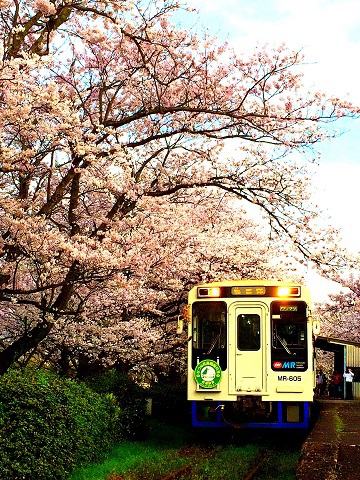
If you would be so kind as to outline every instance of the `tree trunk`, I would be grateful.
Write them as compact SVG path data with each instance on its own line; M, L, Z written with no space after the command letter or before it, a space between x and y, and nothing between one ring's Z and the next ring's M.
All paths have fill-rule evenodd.
M54 324L51 322L43 322L38 324L29 332L25 335L18 339L2 351L0 353L0 376L7 372L10 367L23 355L31 349L34 348L48 335Z

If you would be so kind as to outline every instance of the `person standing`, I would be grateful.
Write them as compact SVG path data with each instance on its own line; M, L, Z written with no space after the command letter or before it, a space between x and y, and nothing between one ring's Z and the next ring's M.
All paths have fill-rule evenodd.
M333 376L334 394L334 398L337 399L343 399L343 386L344 380L342 374L336 371L335 370Z
M315 395L319 397L320 397L321 392L322 380L322 376L320 372L319 371L316 375L316 382Z
M344 397L348 400L352 400L353 398L353 380L354 374L350 368L347 368L343 375L343 376L345 380L345 389L346 397Z
M327 382L326 376L322 370L321 368L316 376L316 385L315 394L320 397L324 396L325 394Z

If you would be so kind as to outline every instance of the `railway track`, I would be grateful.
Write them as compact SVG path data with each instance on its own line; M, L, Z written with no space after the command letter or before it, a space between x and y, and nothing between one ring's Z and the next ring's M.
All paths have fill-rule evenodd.
M129 471L109 477L105 480L236 480L267 480L276 478L278 480L295 480L296 476L297 463L300 456L302 441L289 433L285 436L278 436L273 431L270 437L268 432L264 435L247 432L246 434L236 435L232 437L222 437L213 434L206 437L193 438L191 443L185 443L180 449L172 451L168 460L158 464L144 457L144 461L139 468L135 466Z
M178 469L177 469L163 477L159 480L175 480L183 478L186 474L187 477L191 472L191 471L194 467L194 462L192 461L187 464ZM218 453L218 450L211 450L199 458L198 457L197 462L202 462L206 460L208 458L214 456Z
M196 465L194 465L194 462L191 462L159 479L160 480L179 480L184 479L188 480L192 478L192 473L195 469L195 466L199 469L199 463L203 462L211 457L215 457L219 455L219 449L213 450L204 455L196 460ZM260 471L264 464L269 458L271 451L267 451L262 453L261 455L256 458L256 464L252 466L248 472L239 480L253 480L258 472Z

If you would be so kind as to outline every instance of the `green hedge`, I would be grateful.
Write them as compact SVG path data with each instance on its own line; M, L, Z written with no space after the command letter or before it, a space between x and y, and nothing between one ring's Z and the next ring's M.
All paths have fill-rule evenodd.
M99 459L111 444L120 438L119 420L120 413L111 395L100 395L84 385L41 371L28 370L24 372L12 371L0 378L0 478L4 480L12 480L16 478L26 480L49 480L66 478L76 465Z
M110 394L114 395L120 408L120 415L119 422L122 435L126 438L132 440L140 440L145 438L147 432L146 417L146 399L149 395L147 391L139 386L126 375L115 370L108 371L88 378L86 382L95 392L102 394Z
M177 424L189 424L191 417L191 405L187 398L187 389L186 382L180 385L171 385L163 383L154 384L149 390L148 394L153 400L152 407L153 405L153 416L158 419Z

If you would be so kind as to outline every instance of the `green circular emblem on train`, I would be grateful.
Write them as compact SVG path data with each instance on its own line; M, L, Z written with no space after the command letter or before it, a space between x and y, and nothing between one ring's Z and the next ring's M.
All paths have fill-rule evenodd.
M203 360L197 364L194 373L195 379L199 386L203 388L207 388L208 389L216 387L219 383L221 379L222 373L221 369L218 363L213 360L209 359L207 360Z

